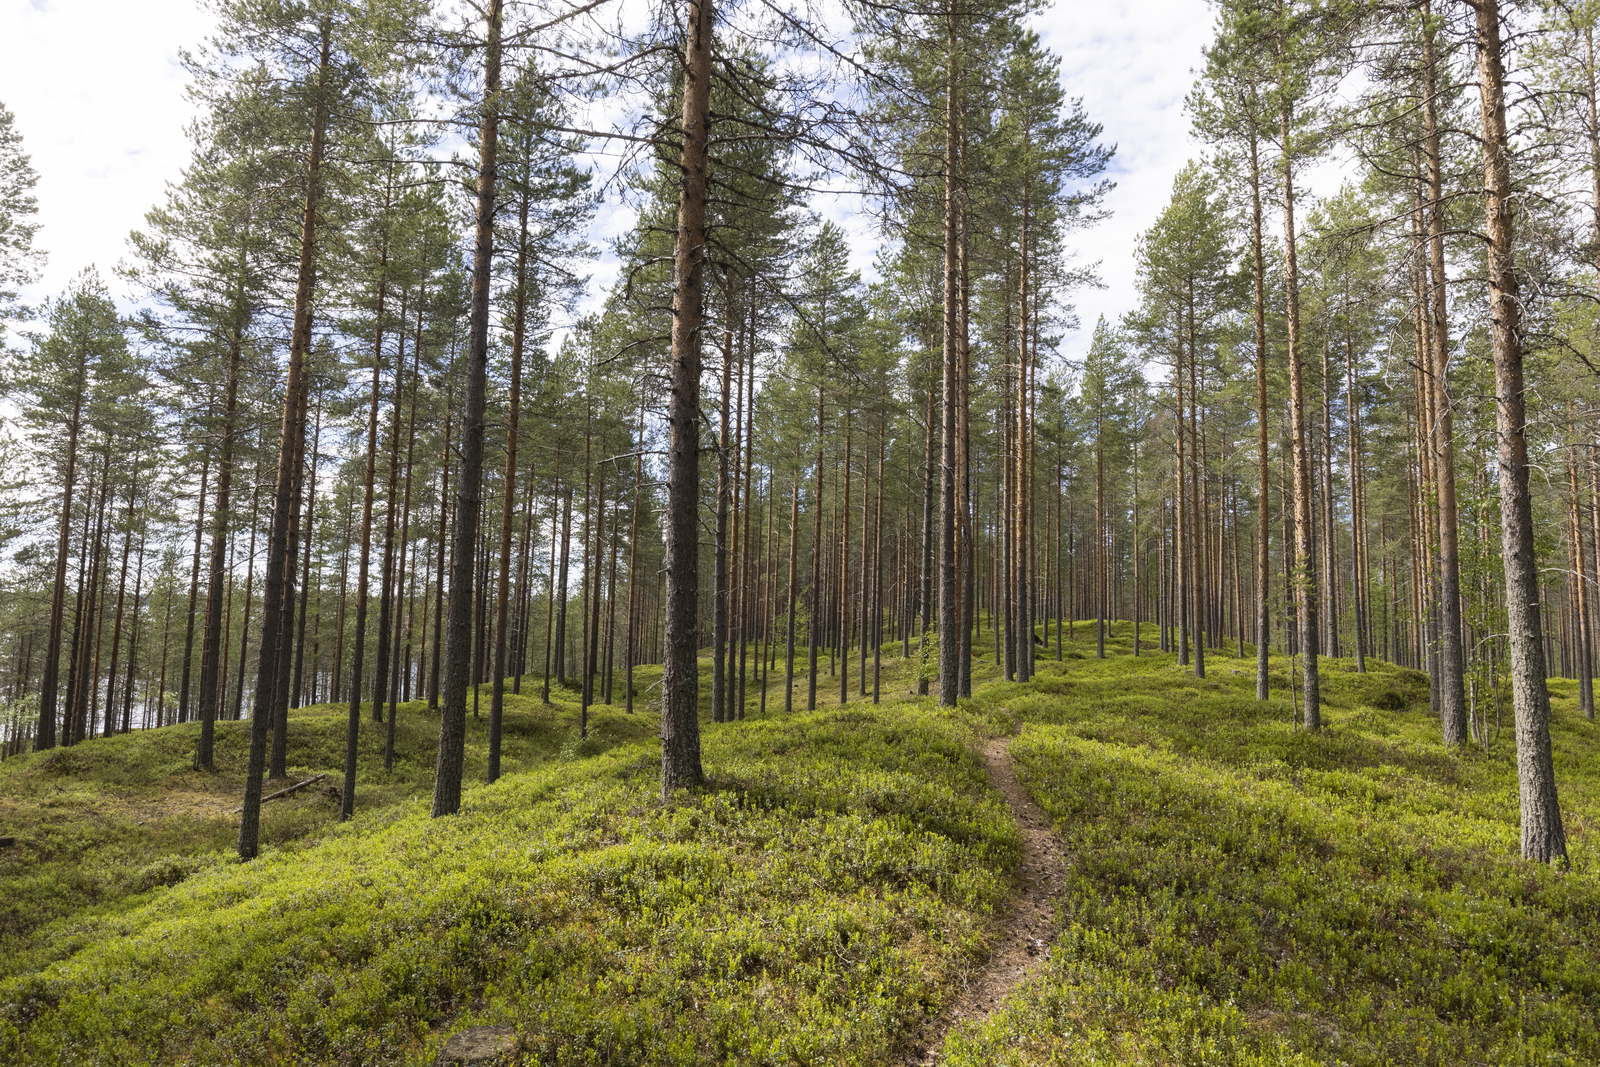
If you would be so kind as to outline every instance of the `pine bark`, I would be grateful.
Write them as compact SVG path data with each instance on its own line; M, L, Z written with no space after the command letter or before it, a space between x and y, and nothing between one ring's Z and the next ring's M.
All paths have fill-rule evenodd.
M66 464L63 481L63 495L59 524L46 652L42 672L39 714L34 743L35 752L55 747L57 718L56 710L60 681L59 672L64 624L66 579L71 536L73 498L77 478L78 450L87 381L87 352L80 351L77 369L78 387L74 392L74 408L67 425Z
M236 431L238 378L242 346L242 325L238 310L229 337L227 378L224 390L224 408L209 564L207 615L202 644L199 703L201 729L196 763L203 770L212 770L214 759L214 733L221 693L219 678L221 666L224 594L226 583L226 552L231 514L230 499L232 485L234 440Z
M522 363L526 332L527 275L529 248L528 232L529 194L525 189L519 198L519 225L513 306L512 344L506 434L506 453L500 529L496 613L496 634L489 729L486 781L492 784L500 775L503 715L508 652L510 572L515 501L521 392Z
M1311 495L1313 491L1307 443L1303 373L1300 354L1302 341L1299 308L1299 288L1292 150L1292 116L1287 103L1280 110L1280 132L1284 148L1281 165L1284 224L1286 318L1290 383L1290 403L1293 477L1296 599L1300 616L1298 632L1302 656L1304 719L1307 730L1316 731L1321 728L1318 655L1318 596Z
M1423 37L1423 92L1424 148L1429 205L1427 213L1428 263L1431 276L1431 377L1434 394L1433 463L1436 482L1439 588L1438 623L1439 630L1438 671L1439 711L1446 745L1463 745L1468 739L1464 673L1465 665L1461 637L1458 516L1453 437L1453 417L1449 389L1449 354L1444 237L1444 203L1441 148L1437 109L1437 64L1431 27L1425 26ZM1423 19L1432 20L1431 0L1423 0Z
M661 735L662 741L661 787L664 801L678 790L699 785L703 778L700 749L697 652L699 561L699 421L703 313L713 0L687 0L685 7L686 48L680 158L678 228L675 251L669 412L669 454L665 535L665 644L663 662Z
M258 664L255 705L251 720L250 745L237 851L243 861L254 858L259 850L260 806L266 757L268 721L277 679L277 649L269 655L268 643L272 635L281 635L289 568L291 495L304 434L302 394L305 389L304 362L311 345L312 300L316 273L316 243L322 167L329 110L328 81L331 76L331 25L325 20L322 25L311 143L307 168L306 198L302 221L293 328L286 378L282 430L263 598L262 648Z
M471 668L474 576L480 510L487 380L488 336L497 160L503 0L489 0L486 16L485 78L477 187L474 256L470 296L471 313L462 417L462 442L455 511L440 730L432 814L435 818L459 811L464 762L466 693Z
M1495 379L1498 478L1521 813L1523 858L1544 862L1566 861L1567 850L1552 761L1549 727L1550 709L1539 597L1539 582L1530 487L1522 339L1514 249L1514 210L1504 89L1500 7L1498 0L1475 0L1474 8L1484 157L1485 204L1491 337Z
M948 37L944 160L945 180L944 202L943 365L941 488L939 531L939 705L954 708L959 694L959 613L957 577L956 524L957 407L959 366L958 320L959 310L959 271L958 228L959 200L957 168L959 145L957 86L956 8L952 3L947 10Z

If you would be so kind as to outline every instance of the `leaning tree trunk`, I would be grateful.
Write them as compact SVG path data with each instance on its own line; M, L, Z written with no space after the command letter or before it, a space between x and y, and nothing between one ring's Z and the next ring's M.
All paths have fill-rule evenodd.
M1539 601L1539 579L1531 503L1518 283L1515 275L1513 210L1499 6L1498 0L1479 0L1474 4L1484 158L1486 224L1491 336L1495 376L1498 477L1521 812L1522 853L1525 858L1545 862L1566 860L1566 845L1553 768L1549 725L1550 709Z
M307 169L307 189L302 224L293 327L286 379L281 440L263 597L262 644L259 657L241 823L237 846L241 860L253 859L259 851L260 809L270 716L278 674L278 649L269 645L289 630L281 625L288 579L290 539L291 500L304 434L302 394L305 388L304 361L311 344L312 299L315 282L315 246L321 175L329 110L326 85L331 74L331 26L323 22L311 143Z
M432 815L437 817L458 812L464 768L466 694L472 657L473 579L477 551L487 380L488 334L497 158L503 0L488 0L485 78L477 192L474 258L470 298L470 316L460 464L454 522L441 719Z
M661 785L663 800L677 790L698 785L702 780L698 704L697 630L698 622L700 353L703 307L712 32L712 0L687 0L687 31L680 159L678 228L674 260L674 291L668 423L669 447L665 533L665 645L663 663L661 733L662 746Z

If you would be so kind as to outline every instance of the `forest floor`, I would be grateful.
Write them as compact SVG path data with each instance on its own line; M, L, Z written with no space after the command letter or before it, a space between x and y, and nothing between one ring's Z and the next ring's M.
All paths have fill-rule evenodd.
M395 770L382 771L382 729L364 721L356 819L341 825L326 783L266 806L263 857L245 866L232 860L243 724L222 724L216 773L192 771L193 725L101 740L0 763L0 831L19 840L0 854L0 1063L433 1063L448 1036L474 1026L514 1026L525 1064L1230 1064L1572 1064L1600 1062L1600 854L1600 728L1577 716L1573 683L1553 679L1555 760L1573 864L1563 872L1520 861L1510 723L1488 751L1443 749L1421 674L1378 663L1359 675L1348 660L1324 660L1325 730L1314 737L1294 728L1284 660L1273 658L1273 700L1254 701L1253 659L1211 652L1204 680L1152 649L1133 659L1128 625L1117 624L1102 662L1082 623L1055 660L1054 634L1030 683L998 681L991 660L974 659L974 698L952 713L911 695L915 662L886 654L882 705L861 700L853 662L844 709L824 658L815 713L782 714L781 684L740 723L704 725L707 787L663 806L656 797L655 715L596 707L581 739L570 692L509 701L504 779L467 788L459 818L427 818L437 720L419 704L401 706ZM291 714L290 779L340 773L346 709L326 705ZM482 775L484 723L469 720L468 781Z

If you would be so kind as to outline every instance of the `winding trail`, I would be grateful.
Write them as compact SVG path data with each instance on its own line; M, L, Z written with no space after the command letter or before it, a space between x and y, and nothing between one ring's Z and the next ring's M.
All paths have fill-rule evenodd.
M1066 867L1060 844L1046 815L1028 795L1013 771L1006 738L995 738L987 742L981 754L990 780L1006 801L1022 836L1022 858L1017 889L1010 899L993 952L981 967L965 976L965 988L943 1012L927 1022L913 1044L907 1064L920 1066L940 1064L946 1036L954 1026L991 1015L1008 995L1045 957L1056 930L1052 903L1065 879Z

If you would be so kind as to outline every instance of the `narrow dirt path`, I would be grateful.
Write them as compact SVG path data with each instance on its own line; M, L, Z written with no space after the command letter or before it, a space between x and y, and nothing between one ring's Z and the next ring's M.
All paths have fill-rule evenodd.
M913 1045L907 1064L931 1065L940 1063L946 1033L957 1024L990 1015L1030 970L1044 960L1055 931L1053 900L1064 881L1066 870L1060 844L1045 813L1029 797L1013 772L1006 738L991 739L981 753L991 782L1003 794L1022 835L1022 859L1017 890L1008 902L998 940L990 957L978 970L967 974L965 988L943 1012L926 1024Z

